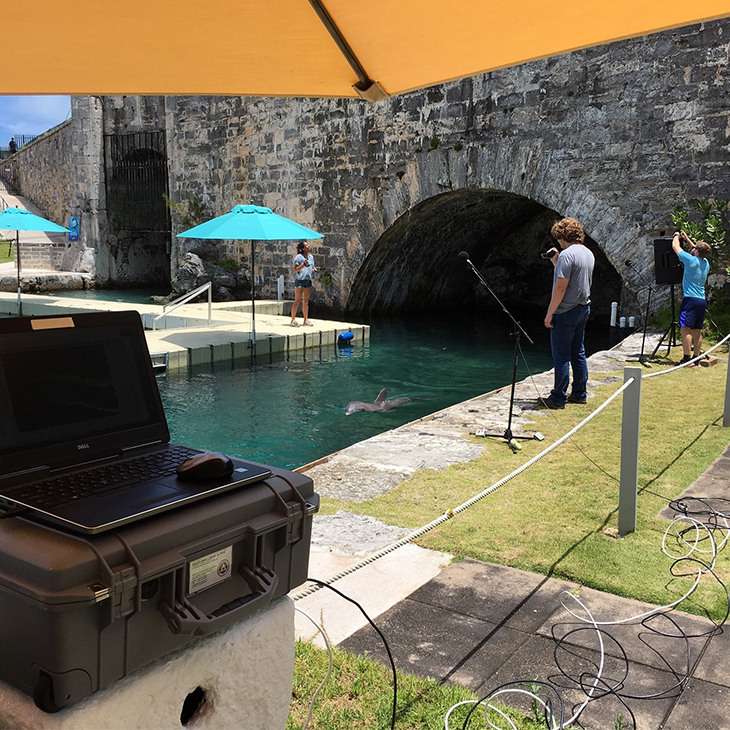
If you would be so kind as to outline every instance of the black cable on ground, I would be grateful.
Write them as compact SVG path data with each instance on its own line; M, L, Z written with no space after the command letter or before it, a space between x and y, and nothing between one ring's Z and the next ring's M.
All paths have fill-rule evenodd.
M329 584L310 577L306 580L334 592L357 607L382 640L391 666L393 681L393 696L391 722L391 730L393 730L395 726L397 702L397 673L393 657L385 636L368 615L361 605L357 602Z
M667 536L673 536L687 553L673 561L669 570L672 577L695 577L694 586L678 601L643 614L615 621L597 621L575 595L568 596L580 605L587 618L578 615L564 604L564 608L577 619L587 624L558 635L558 623L551 628L555 643L554 660L560 675L574 688L582 691L585 699L572 705L573 717L556 724L557 718L546 716L547 727L551 730L562 730L567 723L575 723L590 704L606 697L612 697L622 705L630 718L633 730L637 729L636 718L628 702L632 700L656 700L673 696L686 685L693 671L690 639L708 638L720 632L730 616L730 593L715 571L716 555L730 540L730 524L728 518L730 499L687 496L669 503L679 516L672 521L665 533L662 549L667 556L672 557L666 547ZM683 650L678 658L673 647L658 649L648 640L648 636L639 631L637 638L661 660L674 678L670 685L652 693L642 694L627 690L630 668L628 655L624 647L606 627L628 624L639 625L655 636L682 641ZM726 607L724 617L705 630L685 630L669 613L692 594L704 574L711 574L722 588ZM507 687L538 685L548 687L560 697L562 714L563 698L554 684L525 679L520 679L497 688L483 697L471 709L461 729L466 730L468 722L478 706L505 691ZM582 632L589 632L598 639L598 649L574 640ZM589 669L581 668L572 673L566 663L571 657L590 664ZM610 680L604 678L608 657L613 661ZM693 557L696 551L712 554L710 560ZM598 659L589 659L584 651L598 652ZM546 706L536 694L520 690ZM611 644L610 652L605 648L608 640ZM674 668L678 660L682 666ZM676 523L678 529L670 532ZM686 519L688 526L681 526Z

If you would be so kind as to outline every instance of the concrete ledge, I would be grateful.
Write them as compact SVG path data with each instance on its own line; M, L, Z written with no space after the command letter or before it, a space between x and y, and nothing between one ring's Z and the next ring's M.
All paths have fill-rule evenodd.
M21 293L34 293L48 291L54 291L83 290L87 288L87 282L90 275L72 272L61 272L45 273L38 275L31 272L21 272ZM17 275L0 275L0 292L17 292Z
M183 704L187 696L199 687L205 692L205 700L187 726L196 730L284 730L288 716L294 668L294 604L284 595L262 611L212 636L199 639L184 649L173 653L55 714L46 714L36 708L32 700L18 690L0 682L0 730L180 730Z

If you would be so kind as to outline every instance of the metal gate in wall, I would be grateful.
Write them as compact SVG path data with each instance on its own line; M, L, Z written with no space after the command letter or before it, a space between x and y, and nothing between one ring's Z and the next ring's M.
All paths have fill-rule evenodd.
M164 233L165 246L169 246L171 227L169 210L163 196L168 194L168 181L165 131L105 135L105 152L107 213L110 232L117 235L124 231L140 233Z

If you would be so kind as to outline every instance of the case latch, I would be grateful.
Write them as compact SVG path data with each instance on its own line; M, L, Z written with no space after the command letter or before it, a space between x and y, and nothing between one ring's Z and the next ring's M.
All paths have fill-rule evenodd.
M287 504L288 538L288 542L292 545L299 541L302 537L302 529L304 514L300 505L298 504Z
M125 617L134 612L136 607L136 592L138 583L135 568L132 566L114 570L114 584L112 596L112 616L113 620Z

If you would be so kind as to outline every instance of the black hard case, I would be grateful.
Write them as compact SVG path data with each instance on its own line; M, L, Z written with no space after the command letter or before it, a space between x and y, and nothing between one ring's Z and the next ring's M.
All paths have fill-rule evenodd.
M0 679L31 695L40 709L53 713L199 637L229 626L306 581L313 519L319 502L311 479L303 475L272 468L273 475L266 480L99 535L79 536L17 517L0 522ZM190 595L188 581L191 562L232 546L230 578Z

